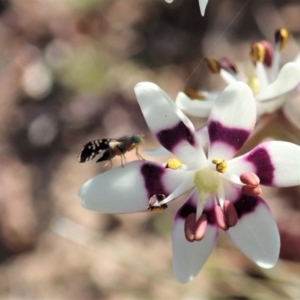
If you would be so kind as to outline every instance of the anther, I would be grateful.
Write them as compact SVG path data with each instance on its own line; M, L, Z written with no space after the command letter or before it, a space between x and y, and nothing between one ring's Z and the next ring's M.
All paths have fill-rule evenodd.
M284 28L281 28L275 32L275 42L276 44L280 44L280 51L283 51L287 46L289 40L290 34L288 30Z
M176 158L172 158L168 160L166 164L166 168L170 168L175 170L180 168L182 166L181 162L177 159Z
M203 239L205 235L207 227L207 218L206 214L202 214L198 221L197 222L194 229L194 236L196 241L199 241Z
M246 185L241 188L242 193L248 196L257 196L261 194L262 192L262 191L259 185L260 184L260 180L258 176L256 174L252 173L244 173L240 175L240 181Z
M257 43L259 42L252 44L251 51L251 57L254 62L264 62L266 51L264 45L261 43Z
M227 57L223 57L219 60L219 64L220 68L225 70L231 73L236 74L237 74L237 69L236 65L233 60Z
M236 210L234 206L229 200L225 200L224 205L224 214L226 221L227 226L229 227L233 227L237 224L238 220L238 216Z
M208 67L213 74L219 74L221 69L221 67L218 61L212 58L205 58L205 61Z
M204 100L207 98L204 95L196 91L192 88L189 88L189 87L185 89L184 92L191 100Z
M227 167L227 162L225 160L221 159L213 159L212 161L215 165L216 163L216 170L221 173L224 173L226 171Z
M227 229L228 231L228 225L227 225L225 216L223 211L221 207L217 205L216 205L214 209L216 220L217 223L220 228L226 231Z

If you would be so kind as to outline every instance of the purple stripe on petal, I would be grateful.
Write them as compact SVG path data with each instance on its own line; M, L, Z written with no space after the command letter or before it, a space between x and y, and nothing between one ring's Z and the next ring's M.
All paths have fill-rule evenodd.
M245 129L229 128L224 126L219 122L215 121L211 121L208 126L208 131L211 143L216 142L222 142L226 143L230 145L236 150L238 151L243 145L248 138L252 131L244 130Z
M237 213L239 219L241 218L245 215L253 212L257 206L259 202L259 197L245 196L247 195L241 194L240 198L233 203Z
M177 214L178 219L179 218L186 219L189 214L194 213L196 214L196 207L191 201L187 201L179 210ZM205 208L203 211L202 215L205 214L207 218L207 223L212 225L216 223L216 219L214 211L212 208Z
M141 168L141 172L144 179L145 187L147 191L149 200L153 195L162 194L168 196L169 193L168 193L163 185L162 178L165 172L165 168L161 166L154 165L145 163Z
M186 217L192 213L196 213L196 206L191 203L189 202L191 201L189 201L185 203L179 210L177 214L178 217L181 218L186 219Z
M254 165L256 169L255 174L259 177L261 185L262 184L268 185L272 183L274 176L274 170L275 170L272 164L271 159L266 149L265 149L261 147L252 151L247 155L246 159Z
M157 133L157 137L162 146L163 146L170 151L172 151L179 143L183 141L187 141L190 145L194 146L196 142L195 141L194 136L190 129L182 122L179 122L177 125L172 128L163 130Z
M213 225L216 223L216 218L215 214L214 209L210 209L212 208L208 209L204 209L203 214L205 214L207 218L207 222L208 224Z

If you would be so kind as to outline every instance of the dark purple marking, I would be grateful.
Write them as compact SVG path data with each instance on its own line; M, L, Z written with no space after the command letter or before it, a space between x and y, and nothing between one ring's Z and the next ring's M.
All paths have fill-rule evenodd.
M147 189L148 197L149 199L155 195L160 194L164 194L162 195L168 196L169 193L168 193L163 185L162 181L162 177L165 172L165 168L161 166L153 164L146 163L142 165L141 170L142 175L144 179L145 188Z
M233 204L235 208L239 219L245 215L253 212L256 208L259 203L259 197L247 196L243 194L241 194L241 195Z
M177 125L172 128L163 130L157 133L157 137L162 146L163 146L170 151L171 151L182 141L187 141L190 145L194 146L196 142L195 141L193 133L190 130L183 122L179 122Z
M186 202L179 210L177 214L178 217L181 218L186 219L188 215L190 215L192 213L196 213L196 206L195 206L191 203L190 202Z
M240 149L248 138L252 131L244 130L245 129L229 128L224 126L219 122L215 121L211 121L208 126L208 131L211 143L216 142L223 142L229 144L237 151Z
M203 214L205 214L207 218L207 223L213 225L216 223L216 218L215 214L214 209L204 209Z
M196 206L194 205L189 201L188 201L180 208L177 214L177 217L185 219L191 214L194 213L196 214ZM211 209L204 209L202 214L205 214L207 218L207 223L212 225L216 223L216 219L215 215L214 210L210 208Z
M272 184L274 177L274 171L275 169L272 164L271 159L266 149L265 149L261 147L256 149L255 149L249 153L246 157L247 161L251 162L255 167L256 169L255 173L259 178L260 179L260 183L264 185L268 185Z

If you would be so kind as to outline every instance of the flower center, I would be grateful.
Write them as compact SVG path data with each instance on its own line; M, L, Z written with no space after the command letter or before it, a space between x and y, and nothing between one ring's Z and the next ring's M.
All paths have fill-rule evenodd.
M203 203L207 199L209 195L210 195L216 191L219 185L220 180L219 175L216 171L209 168L206 168L199 170L195 173L194 180L195 186L197 187L200 197L200 199Z

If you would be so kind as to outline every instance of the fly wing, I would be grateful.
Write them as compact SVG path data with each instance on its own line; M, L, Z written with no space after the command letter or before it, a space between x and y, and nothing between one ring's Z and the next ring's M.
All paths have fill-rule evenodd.
M99 140L95 140L91 141L84 145L81 151L78 156L78 162L81 163L94 159L95 156L99 154L108 149L109 151L110 149L109 141L110 143L111 139L110 139L97 139Z
M116 156L116 153L111 149L109 148L105 150L104 151L99 159L95 162L98 162L96 163L108 160L110 160Z

